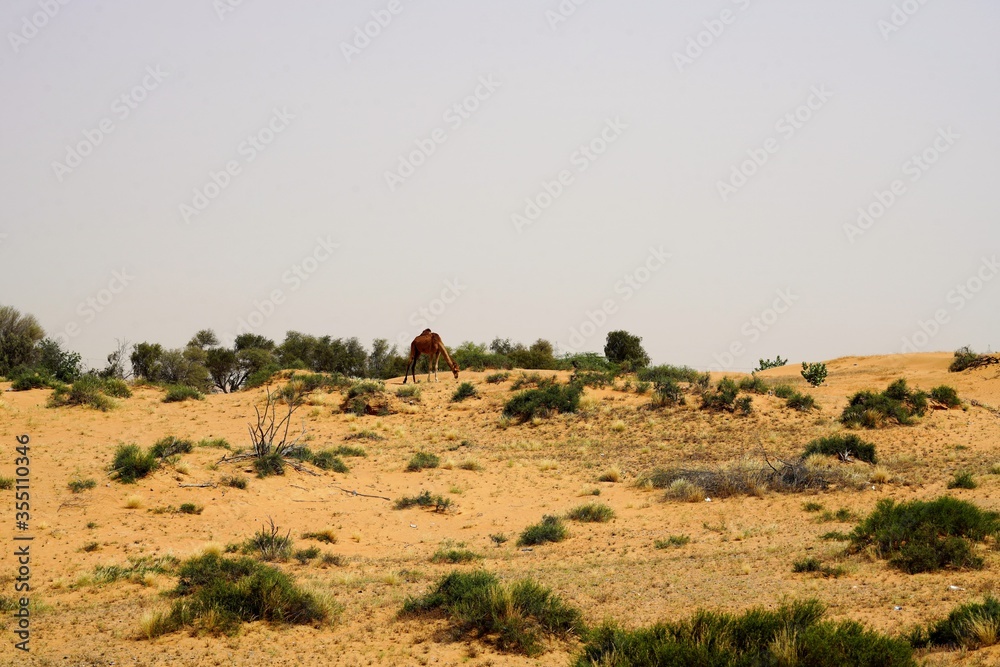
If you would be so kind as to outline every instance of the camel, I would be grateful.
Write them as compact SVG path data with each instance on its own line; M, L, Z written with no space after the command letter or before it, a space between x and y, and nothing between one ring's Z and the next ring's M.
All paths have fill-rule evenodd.
M426 328L422 333L415 338L411 344L409 361L403 384L405 384L412 371L414 383L418 382L415 374L417 362L421 354L427 355L429 359L428 370L428 383L431 377L431 369L433 365L434 382L438 381L437 375L439 358L443 354L456 379L460 371L458 364L452 360L439 335Z

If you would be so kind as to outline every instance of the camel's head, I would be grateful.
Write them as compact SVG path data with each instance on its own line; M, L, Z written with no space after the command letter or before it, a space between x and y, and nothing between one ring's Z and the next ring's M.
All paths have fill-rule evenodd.
M451 369L456 380L459 376L459 371L460 369L457 363Z

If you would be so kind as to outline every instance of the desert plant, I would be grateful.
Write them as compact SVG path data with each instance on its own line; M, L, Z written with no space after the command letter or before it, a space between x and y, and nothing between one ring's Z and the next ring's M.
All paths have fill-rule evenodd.
M306 564L307 562L316 558L320 555L320 548L313 546L293 552L292 557L301 564Z
M68 484L68 488L74 493L79 493L85 490L88 490L96 487L96 481L93 479L81 479L77 478L71 480Z
M948 490L957 488L962 489L974 489L978 487L978 485L969 471L957 471L951 481L950 479L947 485Z
M642 368L649 364L650 358L641 345L642 338L630 334L625 330L608 332L604 349L605 356L610 363L617 364L629 363L634 368Z
M655 406L670 406L683 405L685 402L683 391L677 382L672 377L662 377L654 382L653 401Z
M337 537L335 533L332 529L325 529L321 531L307 532L302 534L302 539L310 539L329 544L335 544L337 541Z
M471 562L482 558L482 556L467 549L450 548L452 549L440 549L429 559L434 563L444 563L455 564Z
M531 389L518 393L507 402L503 411L503 416L523 422L539 417L546 417L554 413L574 413L578 410L583 387L576 384L568 385L555 385L542 389Z
M818 454L829 456L838 456L845 460L855 458L873 464L877 463L876 449L874 444L865 441L853 434L834 435L814 440L807 444L802 457Z
M229 476L224 476L220 481L221 484L228 487L244 490L248 487L248 482L247 478L241 475L233 475Z
M930 399L947 408L953 408L962 406L962 402L954 388L946 385L941 385L932 389L930 393Z
M204 395L197 388L185 385L169 385L163 400L164 403L181 402L188 400L204 400Z
M614 518L615 514L611 507L600 503L593 502L581 505L568 511L566 515L567 519L583 522L607 522Z
M529 526L523 530L518 539L518 546L529 546L543 544L549 542L558 542L564 540L568 535L568 531L560 518L552 515L545 515L539 523Z
M953 359L949 367L949 372L960 372L969 368L973 368L990 363L991 356L977 353L968 346L964 346L955 351ZM996 358L992 358L994 362Z
M671 535L664 539L658 539L654 541L654 547L657 549L678 548L687 545L690 541L690 537L687 535Z
M792 409L802 412L807 412L817 407L814 398L808 394L804 394L797 392L795 392L786 398L786 406Z
M751 374L740 379L738 385L739 391L764 395L770 391L770 385L764 380L755 374Z
M739 389L737 383L732 379L728 377L723 377L716 385L715 390L705 391L701 397L701 405L702 409L732 412L736 410L736 401Z
M273 520L269 517L267 526L265 525L243 544L241 548L244 554L251 554L264 561L282 561L287 560L291 553L292 547L292 541L289 530L283 536Z
M840 421L850 427L878 428L893 423L904 425L912 424L915 416L922 416L927 409L927 395L921 391L911 391L904 378L891 383L885 391L878 393L867 391L858 392L851 397L847 406L841 414Z
M825 363L812 363L802 362L802 368L801 375L811 386L816 387L821 385L825 382L828 372Z
M327 449L319 452L314 455L311 460L312 464L321 469L335 472L345 474L350 470L343 461L337 454L336 450Z
M407 385L400 387L396 390L396 397L403 399L408 399L419 400L421 396L421 388L415 384Z
M182 503L177 510L181 513L188 514L201 514L203 510L203 507L192 503Z
M451 398L451 402L460 402L468 398L478 397L478 393L472 383L468 382L462 382L453 394Z
M485 382L489 384L496 384L501 383L509 379L510 376L510 372L497 372L487 375L485 378Z
M431 508L437 512L445 512L451 508L452 504L451 500L440 495L433 495L428 491L425 490L416 496L403 497L394 502L394 509L407 509L412 507Z
M740 615L701 611L684 620L658 623L653 626L629 630L609 620L588 633L584 647L573 663L574 667L590 667L594 665L613 665L617 667L637 667L649 665L711 665L715 666L792 665L827 667L850 665L857 667L916 667L908 641L876 633L853 621L824 621L825 609L818 601L810 600L783 605L777 609L753 608Z
M473 634L483 637L495 637L496 646L503 651L514 651L533 656L541 652L543 635L566 637L581 634L584 628L580 612L566 604L549 590L530 580L524 580L508 584L501 583L494 575L483 571L468 572L454 572L441 579L434 588L421 597L408 597L404 603L402 611L403 615L415 615L442 610L457 623L456 630L462 634Z
M150 449L150 453L158 458L162 459L181 454L190 453L193 449L193 445L191 441L186 439L181 439L168 435L157 441Z
M159 465L157 457L150 452L145 452L136 444L122 444L117 447L111 467L112 477L117 478L121 483L131 484L153 472Z
M416 452L407 464L405 471L410 472L418 472L424 469L435 468L439 467L440 463L440 459L436 454L425 452Z
M759 365L754 371L754 372L767 370L773 368L781 367L787 364L788 359L782 359L779 354L774 360L766 359L763 358L759 359Z
M109 390L120 395L118 381L113 383L93 375L84 375L78 379L70 386L60 384L55 386L49 401L49 407L58 407L68 405L86 405L102 411L107 411L116 407L116 402L107 394Z
M851 550L858 551L871 547L878 556L889 560L889 564L907 573L931 572L946 567L980 569L984 561L973 553L973 542L981 542L1000 533L1000 514L982 510L974 504L944 496L932 501L915 501L896 503L890 499L880 500L874 511L857 526L851 534Z
M988 594L981 603L975 602L961 605L952 610L946 618L928 625L926 629L918 628L910 634L910 640L913 645L919 648L934 646L954 648L976 649L994 645L1000 640L1000 601Z

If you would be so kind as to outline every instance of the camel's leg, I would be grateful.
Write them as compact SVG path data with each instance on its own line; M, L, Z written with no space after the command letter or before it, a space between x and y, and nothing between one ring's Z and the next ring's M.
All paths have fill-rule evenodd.
M438 374L438 370L440 357L439 351L435 356L434 361L434 374L435 382L439 382Z
M427 381L430 382L432 375L432 370L436 359L433 353L428 355L428 376Z

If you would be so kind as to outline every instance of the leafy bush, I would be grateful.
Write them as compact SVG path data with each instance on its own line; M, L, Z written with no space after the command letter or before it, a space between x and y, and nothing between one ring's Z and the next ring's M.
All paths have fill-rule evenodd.
M438 563L446 563L455 564L469 562L483 558L482 556L467 549L439 549L431 558L431 562Z
M878 428L890 423L905 425L912 424L914 416L922 416L927 408L927 395L921 391L910 391L904 378L891 383L884 392L876 393L869 391L858 392L850 398L848 406L843 410L840 421L846 425L853 427Z
M242 553L253 555L263 561L286 561L290 555L292 548L292 541L289 531L282 535L272 519L269 519L269 523L259 530L241 546Z
M770 391L770 386L766 381L754 374L740 378L738 385L738 390L746 392L764 395Z
M523 580L510 584L503 584L491 573L478 571L468 573L454 572L442 578L434 588L421 597L406 599L402 610L403 614L421 614L442 609L457 625L456 630L461 634L474 634L481 637L494 637L497 648L502 651L514 651L533 656L542 652L543 635L553 635L561 637L582 634L584 627L580 612L566 604L550 590L530 580Z
M802 412L807 412L817 407L814 399L811 395L795 392L786 398L786 406L792 409Z
M489 384L496 384L501 383L507 380L510 376L510 372L496 372L486 376L485 382Z
M736 412L742 415L750 415L753 411L753 398L748 395L737 398L734 405Z
M367 455L366 451L362 448L345 445L341 445L329 451L338 456L351 457L366 457Z
M978 485L969 471L958 471L955 475L947 484L947 489L953 489L957 488L964 489L974 489L978 487Z
M967 369L973 366L984 356L975 352L968 346L964 346L955 351L953 359L949 367L949 372L959 372Z
M556 385L557 379L555 375L543 377L541 374L536 372L527 374L522 372L511 384L510 390L515 391L522 389L524 387L532 385L539 389L545 389Z
M687 545L690 541L690 537L687 535L671 535L664 539L658 539L654 541L654 547L657 549L678 548Z
M802 362L802 368L801 375L811 386L818 387L824 383L828 373L825 363L810 363Z
M874 444L865 441L853 434L834 435L814 440L808 443L803 453L803 458L817 453L828 456L838 456L843 454L873 464L877 463L876 449Z
M567 513L567 518L573 520L583 522L607 522L614 518L615 514L611 507L600 503L588 503L574 508Z
M941 385L932 389L930 393L930 398L939 404L949 408L961 407L962 402L954 388L946 385Z
M701 397L701 405L702 409L734 412L736 409L736 400L739 390L737 383L732 379L728 377L723 377L717 384L714 390L704 392Z
M575 413L578 409L583 387L576 384L550 386L544 389L532 389L521 392L510 399L506 404L503 411L504 417L516 419L522 422L530 420L536 417L546 417L553 413Z
M793 563L792 571L795 573L814 573L826 577L837 578L845 574L844 568L839 566L833 566L825 565L818 559L814 557L807 557Z
M654 383L668 379L678 382L687 382L691 384L698 384L702 383L704 379L708 377L707 373L703 374L696 370L686 366L680 367L669 365L659 365L659 366L640 368L637 372L637 379Z
M186 627L195 627L214 634L234 634L242 623L262 620L276 623L307 624L320 622L329 618L333 612L330 606L311 594L300 590L288 574L248 558L232 559L210 553L186 561L179 569L180 580L173 594L179 598L169 612L154 615L144 622L144 633L151 638Z
M194 449L191 440L181 439L169 435L160 439L151 447L150 452L153 456L162 459L181 454L189 453Z
M573 666L612 665L617 667L710 665L744 667L791 664L807 667L838 667L844 665L859 667L915 667L911 646L904 640L882 635L852 621L822 621L826 609L818 602L811 600L782 606L775 610L755 608L738 615L699 611L687 620L658 623L650 627L629 630L609 621L588 633L587 641Z
M910 634L910 641L917 648L936 646L954 648L975 649L993 645L1000 639L1000 601L988 594L981 603L968 603L953 609L946 618L931 624L925 629L919 628Z
M353 383L349 388L347 394L347 398L353 398L361 396L369 396L381 393L385 391L385 386L384 382L376 380L363 380Z
M782 359L779 354L774 360L764 359L763 358L759 359L758 369L757 367L754 372L767 370L773 368L781 367L787 364L788 359Z
M68 405L86 405L102 411L107 411L114 408L116 404L109 396L108 391L112 392L121 397L127 397L131 395L127 387L119 380L106 380L93 375L86 375L73 382L72 386L60 385L55 385L53 393L49 400L50 407L58 407ZM120 391L124 386L124 392Z
M117 447L111 467L112 476L116 478L122 483L131 484L153 472L159 465L157 458L152 452L143 452L139 446L134 444L124 444Z
M68 484L68 488L74 493L79 493L85 490L88 490L96 487L96 481L93 479L73 479Z
M59 383L49 376L40 373L36 370L25 370L24 372L16 374L12 374L11 378L12 382L11 391L25 391L35 389L50 388L58 385Z
M560 518L550 515L545 515L541 522L532 525L524 529L518 539L518 546L527 546L543 544L549 542L558 542L564 540L568 535L568 531Z
M163 400L164 403L180 402L191 399L198 400L203 400L204 396L199 390L193 387L184 385L172 385L167 387L167 392Z
M651 360L641 344L642 338L632 335L625 331L618 331L612 331L607 334L604 350L605 356L610 363L617 364L629 363L633 368L639 368L647 366Z
M179 513L190 514L201 514L203 510L202 507L193 503L182 503L179 508Z
M790 385L784 384L777 384L771 390L776 398L788 399L799 393Z
M453 394L451 398L452 402L460 402L468 398L477 397L478 394L473 384L469 382L462 382Z
M397 500L394 504L394 509L407 509L412 507L431 508L437 512L445 512L451 507L452 503L450 499L445 498L440 495L433 495L428 491L425 490L416 496L404 497Z
M248 482L247 478L241 475L224 476L220 481L221 484L228 487L244 490L248 487Z
M575 370L572 376L570 382L590 387L599 388L603 388L614 383L615 378L613 370L608 372L588 370Z
M440 459L436 454L425 452L417 452L409 461L406 468L406 472L417 472L426 469L439 467L440 463Z
M896 503L890 499L880 500L874 511L851 533L852 550L857 552L871 546L879 557L888 559L890 565L910 574L934 571L946 567L980 569L984 561L973 553L972 543L984 541L1000 532L1000 514L982 510L973 504L945 496L932 501L915 501Z
M673 378L665 377L654 382L654 394L653 396L654 404L658 406L670 406L683 405L685 402L683 391Z
M420 385L413 384L411 385L407 385L400 387L396 390L396 396L403 399L407 399L420 400L421 390Z

